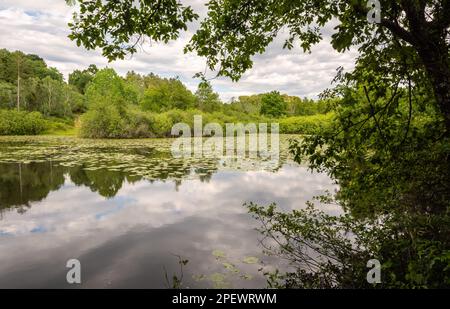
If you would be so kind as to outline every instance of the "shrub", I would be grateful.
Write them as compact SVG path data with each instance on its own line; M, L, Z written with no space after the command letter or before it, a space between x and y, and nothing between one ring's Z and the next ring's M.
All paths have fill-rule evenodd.
M155 137L150 128L150 115L137 109L133 109L128 111L125 118L126 122L125 127L126 127L125 132L123 137L132 138L136 138Z
M91 110L90 110L85 114L81 117L81 124L80 133L82 137L93 138L114 138L127 137L126 125L125 121L117 109L112 106L100 106L96 108Z
M165 113L163 114L152 114L149 120L150 120L150 126L151 130L157 137L161 137L170 136L173 123L170 117Z
M167 111L165 114L169 117L170 121L174 124L176 123L185 122L185 111L184 111L177 109L174 109Z
M31 112L11 110L0 110L0 135L36 135L42 133L46 128L46 121L43 117L39 112Z
M331 124L334 114L330 113L325 115L319 114L308 116L300 116L284 118L279 120L280 128L280 133L289 134L307 134L307 135L320 133L319 132L327 127Z
M280 125L280 133L291 134L314 134L331 123L333 114L306 116L301 116L278 119L271 119L257 115L245 115L241 113L223 112L206 113L196 109L190 109L184 110L174 109L161 113L157 113L149 111L142 111L137 107L133 107L130 105L120 108L113 104L108 105L104 103L97 102L86 114L81 117L81 136L92 138L129 138L152 137L167 137L171 136L171 130L173 125L177 123L185 123L189 125L193 131L194 125L194 115L202 115L203 126L209 123L219 123L223 128L225 133L225 123L267 123L270 129L270 123L279 121Z

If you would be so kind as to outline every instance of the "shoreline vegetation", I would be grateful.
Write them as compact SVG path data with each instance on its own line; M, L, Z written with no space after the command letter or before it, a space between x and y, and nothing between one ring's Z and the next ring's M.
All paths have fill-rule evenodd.
M332 107L334 100L314 100L281 94L277 91L235 98L228 103L222 102L209 82L202 81L194 94L178 78L163 78L151 73L147 75L141 75L134 72L128 72L125 77L121 77L111 68L98 69L94 64L83 70L76 70L69 74L68 83L64 81L62 74L55 68L48 67L44 60L36 55L25 54L19 51L11 52L2 48L0 56L0 135L48 135L77 136L87 138L143 138L170 137L172 125L182 122L192 126L195 115L201 115L204 123L219 123L224 129L226 123L275 123L279 123L281 134L314 134L328 126L333 118Z

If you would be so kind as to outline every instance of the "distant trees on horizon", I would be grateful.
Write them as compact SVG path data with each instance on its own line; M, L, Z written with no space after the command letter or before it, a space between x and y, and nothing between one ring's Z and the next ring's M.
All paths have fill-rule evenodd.
M5 49L0 49L0 108L42 112L44 116L67 117L86 112L88 108L87 99L85 95L89 85L100 70L94 63L87 68L82 70L75 70L67 76L69 81L65 82L62 73L55 68L48 66L42 58L37 55L24 53L20 51L11 52ZM177 78L164 78L152 73L143 75L130 71L122 78L124 90L127 94L126 98L130 103L139 105L145 111L160 112L175 109L185 110L191 108L196 108L205 112L223 111L229 109L235 112L273 117L308 115L327 112L329 103L323 100L315 101L294 96L282 95L278 92L272 92L247 96L240 96L237 100L233 99L229 104L222 102L219 96L208 81L200 82L194 94Z

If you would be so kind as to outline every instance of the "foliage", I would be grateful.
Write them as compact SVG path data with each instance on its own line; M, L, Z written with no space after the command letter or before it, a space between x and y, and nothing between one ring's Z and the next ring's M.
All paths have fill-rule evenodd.
M171 134L171 129L174 123L171 120L167 114L153 114L149 120L152 131L155 135L156 136L161 137L170 136Z
M113 105L117 107L123 106L127 102L125 101L126 95L123 81L114 70L109 68L104 68L106 69L101 70L96 74L86 90L86 98L88 102L89 108L97 106L96 105L109 104Z
M15 106L16 102L16 92L17 92L16 88L13 84L5 82L6 81L0 81L0 108L12 108Z
M184 276L183 267L187 265L189 262L189 260L185 259L184 260L181 256L175 255L178 259L178 263L180 268L178 274L173 273L172 278L172 282L170 282L168 273L165 267L164 268L165 280L165 284L167 289L181 289L183 286L183 280Z
M111 61L117 58L123 59L126 53L136 52L136 46L145 35L155 42L166 42L178 38L180 30L187 30L187 23L199 17L194 13L190 7L185 7L177 1L170 0L150 1L140 0L110 1L106 2L82 0L67 0L69 4L79 3L79 12L74 14L73 22L68 24L72 31L69 37L76 42L78 46L82 45L90 50L99 47L103 50L103 54ZM129 44L135 35L139 36L135 43ZM86 27L87 23L91 26Z
M68 83L69 85L73 85L81 94L84 94L86 89L88 85L92 80L94 76L98 71L98 69L96 65L92 64L86 69L81 71L82 70L75 70L71 73L69 74Z
M71 111L70 107L63 104L59 104L63 102L63 84L60 82L52 79L48 77L46 77L39 81L36 86L37 90L36 92L37 102L41 103L38 108L43 114L47 116L56 114L63 115Z
M321 132L331 125L333 118L333 113L329 113L324 115L320 114L308 116L301 116L289 117L283 118L279 120L280 129L280 133L289 134L306 134L310 135L313 134L317 134Z
M125 134L126 120L126 94L123 80L111 69L103 69L96 74L86 90L86 97L89 109L88 112L81 117L81 121L82 125L80 131L81 136L86 137L107 137L116 138L121 137Z
M280 94L279 92L275 91L273 91L273 92L262 95L261 102L261 108L260 113L263 115L274 117L280 117L286 114L286 111L287 105L284 99Z
M158 112L165 111L175 108L182 109L193 107L195 100L194 95L177 79L164 79L153 77L151 82L145 91L141 102L141 106L143 110Z
M87 105L86 100L84 95L80 93L71 85L64 84L63 89L62 102L65 107L63 115L66 116L71 116L71 113L75 114L79 114L84 113L87 109Z
M201 110L205 112L212 112L220 109L222 102L221 102L218 94L214 92L210 83L206 81L202 81L204 82L199 83L198 88L195 94L196 98L196 107Z
M172 126L177 123L184 122L193 127L193 120L195 115L202 115L204 123L212 122L220 124L225 128L225 123L256 122L264 122L269 123L276 120L257 114L246 113L240 108L246 106L248 102L252 102L253 96L246 97L242 103L223 104L208 82L201 83L195 96L177 79L166 79L153 74L143 76L130 71L124 80L112 69L102 69L95 75L86 90L86 99L89 107L87 113L81 119L81 132L82 137L101 138L165 137L170 136ZM286 120L282 132L291 133L308 133L314 128L321 126L323 122L329 120L331 117L315 117L310 118ZM276 103L285 106L283 97L278 93L254 96L259 99L267 97L269 103L275 105L267 108L277 109ZM316 120L321 121L316 124L312 123ZM193 109L195 104L199 109ZM275 98L275 103L271 99Z
M405 231L416 233L417 230L424 231L429 230L428 223L439 220L439 226L445 228L440 235L448 238L449 228L449 216L442 218L432 215L426 217L404 216L399 214L382 216L376 219L357 219L346 211L342 216L331 215L319 210L310 202L306 208L288 213L277 211L274 203L266 208L251 203L247 205L254 217L261 222L260 231L264 237L262 242L267 253L281 257L289 261L295 272L280 273L276 272L267 274L269 285L276 288L438 288L450 288L450 250L443 239L411 238ZM380 284L372 285L367 282L366 275L368 271L367 262L372 259L378 259L382 263ZM324 196L319 200L331 202L329 197Z
M49 77L54 80L62 81L63 79L62 74L54 68L49 68L43 59L36 55L30 54L25 54L20 51L11 52L5 49L0 49L0 80L17 86L17 77L18 71L20 78L25 80L35 76L40 79L44 79L45 77Z
M428 92L418 85L414 87L391 89L384 87L384 93L363 86L359 88L338 87L343 99L335 106L335 116L331 126L292 144L291 149L297 162L307 161L311 169L328 172L336 181L340 188L335 197L338 204L343 207L347 216L362 229L370 222L375 228L369 238L361 234L362 239L376 245L374 250L369 250L369 243L365 243L361 253L380 260L384 275L381 286L399 288L427 288L450 287L449 258L450 239L449 234L450 168L448 161L450 154L450 141L445 136L445 127L440 114L436 112L433 98L428 97ZM284 274L291 279L284 284L313 284L305 274ZM349 260L360 268L364 267L364 261L350 255ZM351 232L352 237L359 235L352 229L336 226L336 231ZM304 222L298 222L298 226L292 227L295 231L304 227ZM346 282L335 282L337 287L346 287ZM323 275L324 269L320 269L313 274ZM335 243L343 242L336 238ZM346 270L343 265L339 271Z
M86 110L84 99L81 94L65 83L61 74L56 68L49 68L43 59L36 55L31 54L27 55L19 51L11 52L3 48L0 52L0 107L31 111L38 111L46 116L71 117L73 112L78 113L82 112Z
M282 29L288 34L284 47L290 49L297 45L306 51L310 51L312 46L322 40L322 30L331 20L337 23L331 42L333 48L340 52L344 52L354 46L359 49L358 65L353 73L361 76L361 81L368 80L361 75L363 68L370 69L377 67L379 71L384 73L384 82L390 81L390 86L396 83L399 77L414 77L423 76L422 81L428 84L440 111L443 115L447 130L450 131L450 65L448 33L450 22L450 3L446 1L412 1L402 2L385 0L381 1L382 15L378 23L368 23L369 8L366 1L322 1L310 0L294 2L287 0L278 1L242 0L210 0L208 4L208 15L192 38L191 43L187 46L186 51L196 51L198 55L206 57L208 67L212 70L218 69L218 76L227 76L234 80L239 79L243 73L252 67L251 56L263 52ZM409 70L403 69L406 63Z
M285 101L287 105L287 109L286 114L293 116L300 116L320 114L325 114L331 111L332 100L328 100L320 99L316 101L306 98L301 99L301 98L293 96L283 96Z
M0 110L0 135L34 135L38 134L42 132L46 129L46 121L39 112L28 112L12 110Z
M233 98L230 104L226 106L229 108L227 109L234 111L239 112L243 114L256 115L260 113L261 107L261 101L262 93L257 95L245 96L241 96L237 99Z
M49 117L47 117L46 120L46 128L44 132L41 132L46 135L71 136L76 136L77 134L77 128L75 122L72 118Z
M96 106L96 108L89 111L81 117L82 125L80 129L80 133L82 137L99 138L118 138L123 137L125 126L125 122L123 118L118 109L113 106L109 106L103 104Z
M338 52L343 52L356 45L360 52L353 78L363 77L361 68L377 69L385 74L384 80L391 88L399 78L422 76L421 81L429 85L437 106L444 118L446 129L450 133L450 65L448 33L450 22L450 4L446 1L423 1L401 2L382 0L383 15L377 24L368 22L369 8L366 1L322 1L310 0L295 2L288 0L277 1L263 0L212 0L208 2L208 13L184 51L196 51L198 55L206 57L207 65L211 70L217 70L217 75L237 80L252 66L251 57L264 51L283 28L288 34L283 48L292 49L296 43L305 51L310 51L312 46L322 41L322 30L331 22L337 21L336 31L332 36L331 44ZM173 1L159 1L153 4L141 0L133 7L131 1L109 2L79 0L74 2L80 2L79 13L75 13L70 37L91 50L99 46L110 61L122 57L127 53L137 52L136 45L143 37L165 42L178 37L180 29L186 29L186 23L199 17L189 7ZM132 45L127 45L133 35L139 35L138 41ZM410 70L401 69L407 64Z
M193 115L203 115L205 122L215 122L219 124L245 122L271 122L268 117L273 117L287 106L286 115L316 114L323 111L319 108L324 100L315 101L284 95L278 93L243 96L229 104L223 104L209 82L204 81L199 84L195 96L178 78L163 78L154 74L141 75L134 72L128 72L124 79L112 69L98 69L95 65L91 65L86 69L73 71L69 76L69 82L65 83L55 69L48 69L42 59L34 55L26 55L19 52L11 53L6 50L1 50L4 80L0 80L0 108L17 109L17 71L16 57L20 57L20 99L19 110L38 111L48 118L46 134L73 134L77 131L70 124L64 124L65 119L78 117L79 114L88 113L80 118L81 128L80 132L81 136L94 138L107 137L117 138L122 137L162 137L169 136L173 123L184 122L193 125ZM298 125L300 130L296 131L296 124L287 121L286 132L295 133L310 132ZM260 114L263 100L266 104L263 110L268 116Z

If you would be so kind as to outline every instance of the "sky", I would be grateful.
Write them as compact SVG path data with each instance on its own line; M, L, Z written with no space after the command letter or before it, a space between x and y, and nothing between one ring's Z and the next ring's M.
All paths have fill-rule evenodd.
M199 80L193 77L195 73L205 71L205 60L194 53L184 54L183 47L188 43L199 22L190 25L188 31L182 34L179 39L168 44L154 44L134 55L121 60L109 63L101 54L100 50L87 50L78 46L68 38L69 30L67 24L71 19L74 8L66 5L64 0L0 0L0 48L5 48L12 51L17 50L38 55L44 59L49 66L55 67L66 76L75 69L84 69L93 63L100 67L113 67L121 76L132 70L145 75L152 72L164 77L177 77L192 91L196 90ZM314 98L324 90L331 87L331 82L336 73L336 69L341 66L346 70L352 69L357 52L337 53L329 43L333 28L330 24L324 31L324 40L313 48L311 54L305 54L299 47L292 50L282 49L284 32L269 45L265 53L253 57L254 63L252 68L244 74L240 81L234 82L226 78L211 79L213 89L219 93L222 100L227 101L234 97L274 91L296 96ZM183 4L191 5L201 16L205 13L204 0L184 0ZM206 77L213 77L215 72L208 72Z

